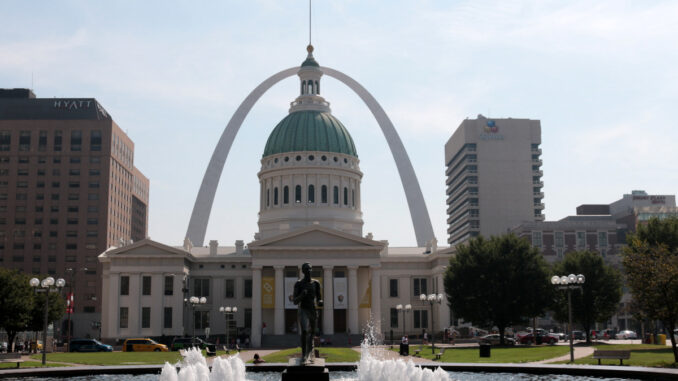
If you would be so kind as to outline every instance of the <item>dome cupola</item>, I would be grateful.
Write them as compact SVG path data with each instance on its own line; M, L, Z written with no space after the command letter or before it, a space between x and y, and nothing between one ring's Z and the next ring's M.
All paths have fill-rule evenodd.
M289 114L278 123L269 136L261 160L261 169L258 175L260 182L260 205L258 238L264 239L310 225L318 225L361 236L363 223L360 205L360 186L362 177L356 147L348 131L340 121L331 114L329 104L320 94L320 82L323 72L313 56L313 48L310 44L307 48L308 53L297 73L300 79L300 94L290 105Z

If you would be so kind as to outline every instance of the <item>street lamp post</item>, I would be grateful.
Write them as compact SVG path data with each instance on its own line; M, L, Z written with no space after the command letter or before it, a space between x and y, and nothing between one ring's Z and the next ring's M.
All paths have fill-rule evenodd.
M430 294L428 295L424 294L420 294L420 300L423 302L427 302L430 304L431 318L431 337L432 353L435 354L435 348L434 344L435 334L434 321L433 304L442 304L443 295L439 293L440 294Z
M226 321L226 350L228 354L228 352L230 341L229 342L230 330L230 326L229 321L233 319L233 314L237 313L238 309L237 307L233 306L234 307L228 306L220 306L219 311L223 313Z
M206 304L207 300L203 295L203 297L191 296L188 300L192 307L193 322L192 337L192 345L194 345L195 341L195 310L196 306Z
M36 278L32 278L28 283L38 292L45 292L44 322L43 327L43 337L42 360L43 367L46 363L47 332L48 326L49 293L52 290L59 290L65 286L65 282L64 279L60 278L55 281L53 277L47 277L41 281Z
M585 281L585 276L581 274L577 275L571 274L567 276L559 276L555 275L551 278L551 282L554 286L558 286L558 289L566 290L568 294L568 305L569 325L568 330L569 334L570 356L570 362L574 362L573 332L572 329L572 316L571 293L572 289L577 289L582 290L582 285Z
M395 308L399 311L402 311L403 315L403 337L406 336L406 321L405 314L410 312L412 307L411 304L407 304L403 306L402 304L398 304Z

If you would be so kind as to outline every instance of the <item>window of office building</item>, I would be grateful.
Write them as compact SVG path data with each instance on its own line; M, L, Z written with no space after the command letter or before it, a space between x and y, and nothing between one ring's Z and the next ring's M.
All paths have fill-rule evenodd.
M564 233L562 232L556 232L554 233L555 237L555 245L557 248L561 248L564 247Z
M608 236L607 232L598 232L598 243L599 247L607 247L608 245Z
M54 132L54 151L61 151L62 149L62 131L58 130L57 130L55 131Z
M71 151L81 151L82 147L82 131L78 130L72 130L71 133L70 146Z
M93 130L91 131L90 140L90 151L101 151L102 143L102 134L101 130Z
M535 248L539 248L540 250L543 246L542 237L542 232L540 231L533 231L532 234L532 244Z
M576 232L576 245L578 250L584 250L586 245L586 234L587 233L579 231L581 232Z
M129 276L121 276L120 279L120 295L129 295Z
M0 131L0 151L9 151L11 146L11 132L9 131Z
M20 131L19 138L19 151L30 151L31 135L30 131Z
M47 131L39 131L38 150L39 151L46 151L47 141Z
M151 295L151 276L143 276L142 279L142 295Z

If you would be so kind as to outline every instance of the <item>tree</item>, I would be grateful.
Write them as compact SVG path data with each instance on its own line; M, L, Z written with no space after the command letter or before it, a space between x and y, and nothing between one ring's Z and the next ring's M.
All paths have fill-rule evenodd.
M611 266L605 264L601 255L597 252L585 251L575 251L567 254L563 261L555 264L553 270L554 275L582 274L586 277L580 293L576 290L572 290L572 303L573 321L582 325L585 332L590 332L596 322L607 321L616 311L622 295L621 289L622 285L620 272ZM559 292L556 296L554 307L555 316L558 321L568 321L568 308L567 293ZM591 340L591 335L585 336L588 344Z
M673 332L678 321L678 265L678 217L661 220L653 218L645 225L639 225L635 234L628 235L628 245L624 250L624 256L623 263L627 279L627 283L634 297L634 303L649 319L658 320L669 330L674 356L674 361L678 363L678 349L676 345L676 338Z
M539 251L531 246L527 241L511 234L496 237L492 237L488 240L481 236L472 239L466 244L457 246L457 252L451 259L444 278L445 290L451 307L457 316L480 325L496 325L499 330L501 344L504 344L504 333L506 328L515 324L526 321L528 317L541 315L551 305L554 290L550 285L547 266Z
M0 328L2 328L7 332L9 348L12 348L17 333L25 330L29 321L34 302L33 299L33 290L29 283L29 277L14 270L0 268Z
M45 296L45 292L34 294L34 300L33 307L30 314L30 318L28 322L28 330L33 331L42 331L44 328L44 318ZM61 294L57 292L49 292L48 326L49 325L62 318L65 312L65 302Z

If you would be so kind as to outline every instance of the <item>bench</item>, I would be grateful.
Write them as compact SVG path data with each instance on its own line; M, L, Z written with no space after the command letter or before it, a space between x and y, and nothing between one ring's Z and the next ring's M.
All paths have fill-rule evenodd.
M414 351L414 355L412 356L416 357L419 357L419 355L422 349L421 348L420 346L419 348Z
M598 359L598 365L601 365L601 359L619 359L621 365L623 365L623 359L630 359L630 350L595 350L593 355L593 359Z
M435 354L435 360L440 360L442 356L443 355L445 350L444 348L440 348L438 353Z
M0 353L0 363L8 362L9 363L16 362L16 367L19 368L21 363L25 361L21 359L21 354L19 353Z

